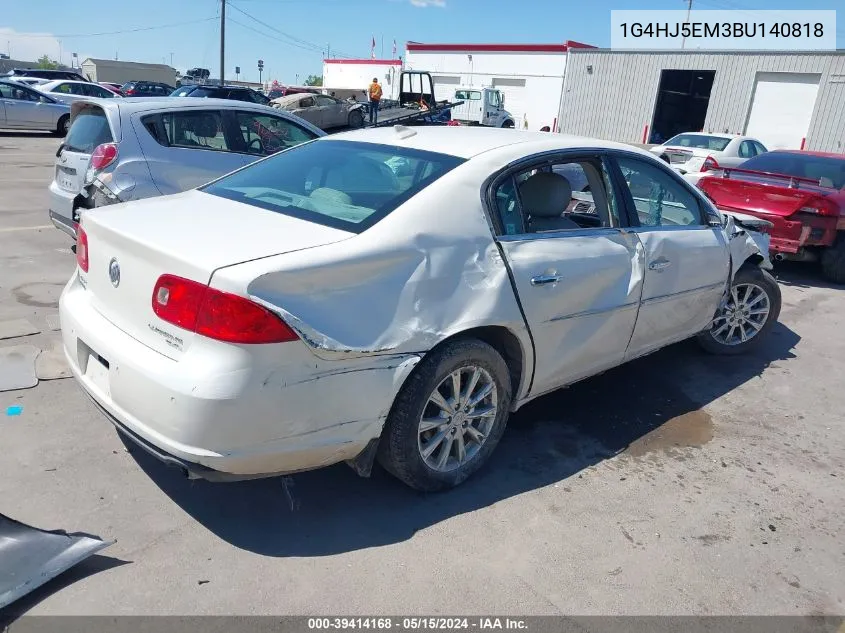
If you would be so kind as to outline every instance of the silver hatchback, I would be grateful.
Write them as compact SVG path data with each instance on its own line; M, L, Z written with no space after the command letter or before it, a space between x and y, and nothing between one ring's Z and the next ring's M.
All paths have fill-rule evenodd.
M50 201L49 216L54 225L75 238L80 210L145 198L177 193L197 187L261 158L324 135L320 129L297 117L267 106L229 100L211 99L166 98L87 100L77 101L72 105L70 130L58 151L54 179L49 187Z

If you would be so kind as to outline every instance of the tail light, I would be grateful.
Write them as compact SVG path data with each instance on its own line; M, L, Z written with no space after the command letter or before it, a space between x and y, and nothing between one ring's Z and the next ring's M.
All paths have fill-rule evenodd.
M717 170L720 169L718 162L711 156L708 156L704 161L700 169L700 172L705 172L713 170Z
M135 90L133 89L128 89L122 92L126 96L131 96L135 94Z
M806 213L814 215L828 216L829 215L837 216L840 214L838 206L830 200L824 197L819 197L806 200L802 203L802 207L797 210L798 213Z
M100 171L104 169L114 162L118 154L118 149L116 143L104 143L95 148L90 160L90 167L96 171Z
M77 232L76 255L78 266L82 271L87 273L89 269L88 240L86 232L81 225L77 225Z
M216 340L242 344L264 344L290 342L298 339L296 333L280 318L262 306L243 297L215 289L194 281L172 275L161 275L153 289L152 308L156 315L163 320L179 327Z

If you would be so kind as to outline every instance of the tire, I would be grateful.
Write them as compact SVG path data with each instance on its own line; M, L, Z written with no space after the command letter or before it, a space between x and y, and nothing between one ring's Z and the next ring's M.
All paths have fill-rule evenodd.
M58 136L62 137L66 136L69 130L69 122L70 116L66 114L61 116L58 120L56 129L54 133Z
M454 340L433 351L422 360L400 390L388 416L379 447L378 459L385 469L410 487L420 491L432 492L452 488L466 480L486 462L503 434L510 411L512 388L509 370L502 356L491 346L479 340L466 338ZM488 395L475 405L450 414L430 400L438 392L441 402L451 407L454 392L452 376L459 371L459 391L463 403L479 397L488 390ZM490 412L494 405L493 416L471 416L473 412ZM429 428L421 429L425 419ZM423 454L427 448L430 453L427 458ZM460 450L461 445L464 449L462 462ZM477 371L478 379L472 381Z
M744 353L756 347L777 321L781 308L781 293L777 281L770 273L754 265L746 265L737 272L732 283L731 294L737 289L736 296L741 300L740 307L748 300L748 310L739 310L739 320L731 324L729 316L735 300L731 299L719 309L710 329L699 334L697 338L700 345L708 352L720 355L735 355ZM765 315L752 313L763 309L767 302L768 311ZM741 341L742 332L748 336L747 340ZM766 300L760 299L760 294L765 294ZM730 342L723 339L730 334ZM755 324L759 327L755 333ZM744 293L748 288L749 294Z
M514 126L514 122L510 120L506 120L502 126L502 128L512 129L516 126Z
M833 283L840 284L845 284L845 232L839 232L833 245L827 248L822 252L821 259L821 265L822 273L825 279Z
M349 127L356 129L360 129L364 124L364 119L362 111L359 108L350 112L348 119Z

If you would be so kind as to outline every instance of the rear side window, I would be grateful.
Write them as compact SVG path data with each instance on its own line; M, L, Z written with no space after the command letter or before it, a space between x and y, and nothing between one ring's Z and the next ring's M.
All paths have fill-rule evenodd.
M664 145L686 147L716 151L723 151L731 141L733 139L720 137L697 134L682 134L674 137L664 143Z
M372 226L414 195L463 162L459 157L386 145L328 140L322 140L300 145L224 177L202 188L207 193L316 223L352 232L359 233Z
M102 108L95 106L86 106L79 111L74 119L64 142L65 148L70 151L90 154L100 144L113 142L114 140L106 115Z
M226 151L230 151L224 132L223 121L221 112L212 110L202 111L191 110L183 112L172 112L164 113L160 117L167 145L174 147ZM161 140L156 133L155 137L161 144Z

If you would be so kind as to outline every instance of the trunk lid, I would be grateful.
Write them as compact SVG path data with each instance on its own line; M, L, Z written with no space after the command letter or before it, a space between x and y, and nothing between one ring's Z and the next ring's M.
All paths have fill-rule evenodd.
M684 168L688 171L699 169L708 156L713 156L717 160L718 153L711 150L698 148L666 146L663 151L669 159L670 165Z
M86 174L92 153L98 145L119 141L119 130L110 122L108 114L100 105L79 101L73 104L71 112L72 122L70 129L59 149L55 169L55 182L59 188L73 194L79 194L84 186Z
M788 217L805 207L812 207L818 204L820 198L828 198L835 190L819 186L805 179L763 173L738 170L729 170L729 178L718 172L701 178L698 183L698 187L711 197L718 208L733 211L745 212L759 217L772 216ZM822 205L824 211L833 202L829 201Z
M95 309L122 331L166 356L177 360L189 347L196 334L159 319L151 307L154 286L161 275L170 274L207 284L215 269L283 253L324 245L352 237L351 233L302 220L197 191L184 193L111 206L89 211L83 216L83 227L88 237L89 273L80 273Z

